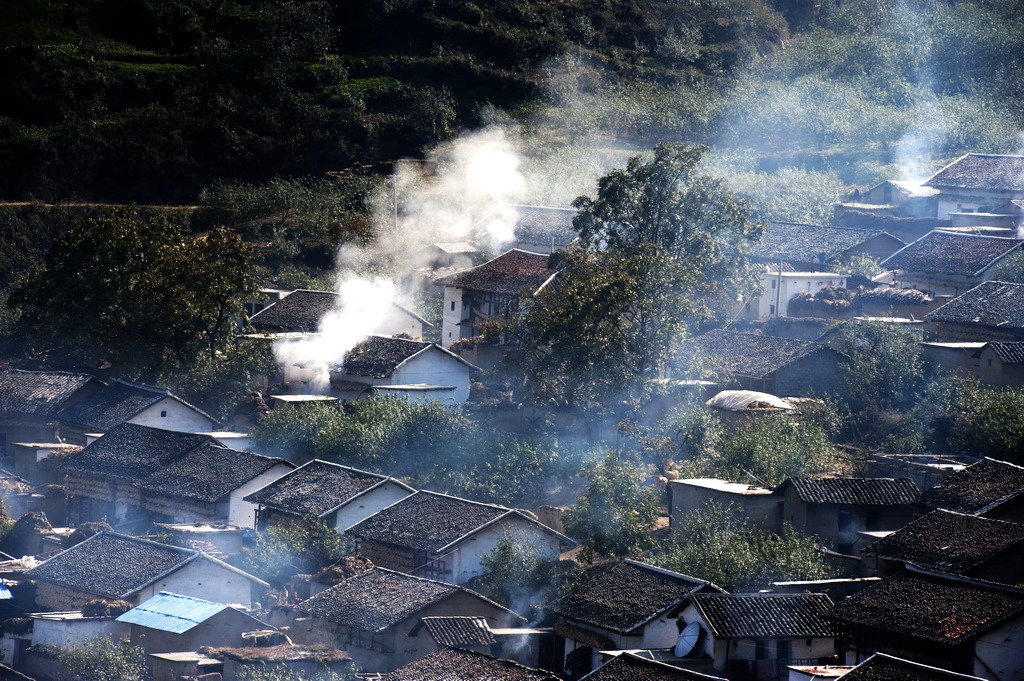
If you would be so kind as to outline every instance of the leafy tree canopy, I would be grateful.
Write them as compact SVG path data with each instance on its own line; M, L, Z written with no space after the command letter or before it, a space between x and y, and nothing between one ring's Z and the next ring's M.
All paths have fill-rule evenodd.
M307 517L279 521L260 533L255 543L243 558L243 565L246 570L263 579L276 583L281 583L297 573L312 574L340 559L344 554L343 540L335 530L316 517Z
M142 647L132 645L126 642L118 642L107 636L101 636L72 645L51 648L62 671L60 681L143 681L149 677L146 655Z

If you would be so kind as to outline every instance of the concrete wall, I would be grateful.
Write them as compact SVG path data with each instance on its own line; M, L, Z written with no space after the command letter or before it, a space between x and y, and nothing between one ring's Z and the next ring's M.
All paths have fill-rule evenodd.
M233 491L230 495L227 517L228 524L244 528L255 528L255 521L257 505L244 500L245 496L273 482L295 469L291 465L280 463Z
M432 348L421 353L408 361L396 370L387 380L379 383L395 385L402 384L424 384L456 387L450 399L459 405L466 402L469 396L470 370L468 366L436 348Z
M1024 617L1018 617L980 636L974 644L974 667L970 674L994 681L1021 681L1024 677Z
M444 296L441 343L444 347L448 347L453 343L461 339L461 329L459 325L467 311L463 308L462 299L463 289L453 287L444 287Z
M180 432L200 433L214 430L217 424L211 419L172 397L166 397L141 412L127 421L134 424Z
M687 484L683 481L672 481L669 486L671 496L670 519L670 528L674 537L684 527L690 514L704 509L712 503L731 507L735 516L752 525L770 531L779 531L782 523L782 501L779 497L769 494L738 494L696 485Z
M817 536L827 547L851 555L858 555L864 541L859 532L871 530L899 530L913 519L912 506L861 506L841 504L808 504L799 499L795 489L791 486L786 489L784 497L783 518L797 530L803 533Z
M763 291L758 301L757 310L757 318L764 319L773 316L787 316L788 303L798 292L807 291L816 293L829 286L846 287L846 277L835 273L809 272L782 272L781 283L777 274L765 272L761 274L761 284Z
M839 355L832 350L821 349L778 370L775 374L774 391L768 391L775 395L796 397L834 395L840 394L843 389Z
M117 638L121 637L127 633L128 627L112 617L98 617L80 618L76 617L67 619L33 618L32 645L68 646L77 644L85 640L99 636L108 635Z
M416 340L422 340L423 334L423 324L419 320L403 311L399 308L392 305L391 310L384 318L379 326L374 329L373 333L382 335L393 336L405 334Z
M985 347L981 351L977 360L973 360L977 363L977 375L982 384L993 387L1019 387L1024 386L1024 364L1004 364L990 347Z
M134 624L130 626L130 637L133 644L142 646L147 654L165 652L182 652L198 650L201 646L222 647L240 647L246 645L240 634L265 627L251 617L235 609L228 608L183 633L179 634Z
M389 480L367 492L357 497L339 509L335 516L334 527L339 534L370 516L413 493Z
M226 604L240 604L250 608L261 592L259 585L242 575L205 558L197 558L180 569L160 579L145 588L132 600L136 604L140 603L162 591L166 591Z
M460 544L454 551L443 557L446 562L451 576L446 580L456 584L464 584L483 573L481 562L482 557L494 550L503 537L508 536L512 537L520 549L529 549L531 555L544 560L555 560L561 555L560 540L554 535L541 527L518 516L514 516L503 520L473 535Z

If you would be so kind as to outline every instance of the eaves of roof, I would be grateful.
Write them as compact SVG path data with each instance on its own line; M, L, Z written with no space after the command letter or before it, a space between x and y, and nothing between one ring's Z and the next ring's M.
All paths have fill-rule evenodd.
M538 521L531 518L517 509L509 509L509 511L485 523L437 550L434 555L442 555L447 553L457 545L474 535L495 524L512 516L518 517L540 528L544 531L558 538L560 542L570 548L574 547L578 544L566 535L562 534Z

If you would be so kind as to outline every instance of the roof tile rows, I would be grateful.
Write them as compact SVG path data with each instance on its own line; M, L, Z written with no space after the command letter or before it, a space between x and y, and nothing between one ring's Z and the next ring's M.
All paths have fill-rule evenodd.
M346 533L359 539L375 541L433 554L448 546L459 539L498 519L517 512L505 507L477 502L427 491L419 491L369 517L349 529Z
M1010 500L1024 493L1024 467L989 458L984 459L953 474L927 491L922 496L922 501L926 506L975 515L981 515Z
M1020 364L1024 363L1024 342L991 342L987 345L996 355L1001 362L1005 364Z
M894 657L880 653L876 653L842 677L844 681L983 681L978 677L964 675Z
M820 343L766 335L734 332L723 330L712 330L694 338L688 343L689 349L699 358L707 358L719 368L733 374L755 378L766 378L780 369L820 351L834 353L835 351Z
M863 551L868 554L913 564L926 568L961 574L995 556L1006 549L1024 542L1024 525L941 510L936 510L915 520L898 531L875 542Z
M932 231L894 254L880 264L885 268L898 271L970 277L978 276L997 260L1020 246L1024 241L1016 239L937 231Z
M966 154L933 175L923 183L923 186L944 189L970 189L1001 192L1024 192L1024 156L983 154Z
M283 460L245 451L235 450L214 443L205 443L157 470L137 483L139 487L149 492L169 496L183 497L210 503L216 502L277 465L282 464Z
M337 292L299 289L289 294L279 301L265 308L253 316L250 321L253 326L260 329L266 329L313 332L318 330L320 322L324 315L338 307L342 298ZM424 324L430 324L403 305L393 302L391 306Z
M517 213L514 234L515 241L537 244L553 245L558 249L569 245L578 237L573 225L573 220L578 214L577 210L569 208L560 208L536 206L515 205L514 208Z
M323 516L354 497L389 479L389 477L319 460L312 460L244 498L248 501L293 514Z
M866 505L908 505L916 503L920 496L920 492L913 480L906 478L874 478L832 477L830 478L792 478L780 485L781 490L791 485L800 499L806 503Z
M827 260L837 257L877 237L884 236L891 240L894 252L903 242L881 230L827 227L806 224L779 222L769 222L759 243L754 244L751 255L752 259L770 264L774 261L777 272L777 262L781 260L786 263L819 263L822 259Z
M55 416L60 420L88 429L104 432L135 416L145 409L171 395L169 391L138 386L118 381L101 387L97 391L62 408Z
M1010 588L963 578L917 572L903 572L848 597L830 610L830 616L846 627L852 626L949 645L959 645L1012 617L1024 614L1024 590Z
M971 324L1008 329L1024 329L1024 285L997 281L991 281L982 283L926 315L926 321Z
M581 678L586 681L678 681L682 680L701 681L725 681L717 677L709 676L642 657L629 653L623 653L618 655L601 667Z
M59 372L43 372L11 370L0 372L0 412L11 412L43 416L51 416L57 412L66 400L94 379L90 375Z
M558 678L548 672L523 666L510 660L503 660L479 653L451 648L444 648L433 652L384 676L382 681L452 681L463 680L492 681L556 681Z
M591 577L575 589L549 604L548 610L565 618L607 630L623 633L632 631L681 602L692 593L710 586L708 582L689 576L630 560L623 560Z
M432 346L433 343L381 336L370 336L353 348L344 358L343 369L345 374L364 376L375 378L388 378L398 366L413 356Z
M692 601L708 622L716 638L741 638L754 639L832 637L833 628L825 613L833 604L827 595L821 594L693 594Z
M517 295L526 288L534 290L546 281L554 272L548 266L548 256L515 249L512 249L488 262L473 268L437 279L436 285L509 295Z

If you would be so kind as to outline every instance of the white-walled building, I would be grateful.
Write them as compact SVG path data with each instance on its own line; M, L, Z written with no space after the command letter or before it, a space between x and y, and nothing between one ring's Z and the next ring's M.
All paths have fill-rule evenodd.
M760 280L762 292L756 303L756 311L752 304L747 318L765 319L771 317L787 317L788 302L801 292L809 292L814 295L826 287L845 288L847 279L846 275L830 272L779 272L765 269L760 276Z
M938 190L937 205L937 217L945 220L958 213L992 213L1011 200L1024 198L1024 156L970 153L966 154L937 172L921 184L925 187Z

